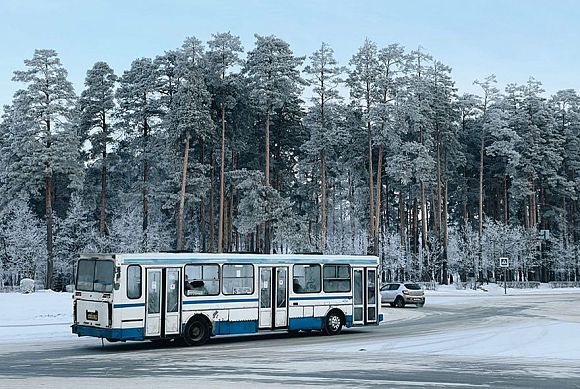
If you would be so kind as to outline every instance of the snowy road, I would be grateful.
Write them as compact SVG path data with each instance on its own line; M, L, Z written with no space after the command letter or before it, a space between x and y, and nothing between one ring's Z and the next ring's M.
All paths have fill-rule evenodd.
M111 344L106 342L103 349L99 340L58 336L43 342L34 340L0 343L0 388L38 387L55 388L88 388L117 386L146 388L197 387L292 387L313 386L338 388L365 387L418 388L423 387L459 387L580 388L580 293L546 294L539 293L531 295L464 297L431 295L425 308L384 309L387 321L377 328L347 330L337 337L328 337L312 334L293 336L283 333L244 337L217 337L208 345L200 348L160 347L149 342Z

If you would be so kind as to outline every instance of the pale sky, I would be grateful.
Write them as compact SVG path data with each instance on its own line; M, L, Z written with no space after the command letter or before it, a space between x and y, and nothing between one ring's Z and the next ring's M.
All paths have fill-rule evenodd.
M234 1L218 0L195 1L107 0L76 1L60 0L0 0L0 105L9 104L15 91L22 86L12 81L13 71L24 68L23 60L32 57L35 48L51 48L57 51L78 94L82 90L86 71L97 61L107 61L119 76L135 58L152 57L180 46L186 36L195 36L205 42L215 33L229 31L240 36L246 50L253 48L255 33L266 35L274 34L288 42L296 55L309 56L324 40L334 49L337 60L344 66L367 37L376 42L379 47L398 42L410 50L421 46L438 60L452 67L452 75L460 92L478 92L472 81L492 73L496 74L501 89L509 82L524 83L531 75L541 81L548 93L567 88L580 89L578 66L580 59L580 1L488 0L325 1L305 0L269 1L247 0Z

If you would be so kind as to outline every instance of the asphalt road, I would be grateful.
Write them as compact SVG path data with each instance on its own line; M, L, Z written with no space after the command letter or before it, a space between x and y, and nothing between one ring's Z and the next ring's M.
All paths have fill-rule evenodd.
M506 318L532 314L554 304L554 298L561 305L577 304L580 296L576 295L522 297L491 305L427 305L420 309L409 307L400 312L393 308L383 308L385 315L403 314L403 320L389 321L377 327L344 330L340 336L330 337L314 333L292 335L285 333L274 333L251 336L217 337L204 347L190 348L174 345L160 345L149 342L109 343L89 338L72 338L68 341L0 345L0 388L134 388L172 388L177 387L198 388L233 387L237 388L314 386L340 388L363 387L410 388L434 387L539 388L580 388L580 367L564 360L527 360L470 358L449 356L408 354L395 349L387 352L369 352L363 347L355 352L336 352L333 348L358 342L365 344L427 333L442 334L484 322L490 325ZM311 350L319 345L324 351Z

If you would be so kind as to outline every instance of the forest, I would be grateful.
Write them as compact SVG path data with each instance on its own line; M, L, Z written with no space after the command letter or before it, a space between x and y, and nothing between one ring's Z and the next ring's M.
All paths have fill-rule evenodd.
M422 47L411 51L398 44L379 45L368 38L344 65L336 61L333 49L323 42L313 54L296 55L287 42L275 36L255 36L254 48L245 50L239 37L229 33L215 33L207 43L188 36L180 47L149 58L135 58L128 70L114 70L104 61L87 70L84 89L77 95L55 50L36 50L11 79L21 87L3 110L0 126L0 276L3 286L17 285L22 278L33 278L44 288L58 290L73 282L75 260L79 253L180 251L209 252L371 254L380 256L383 280L409 280L448 283L452 280L501 281L499 257L509 257L508 280L525 281L577 280L580 275L580 97L572 88L547 96L540 82L532 77L524 84L510 83L501 91L494 75L484 75L473 83L478 95L458 92L449 66L433 58Z

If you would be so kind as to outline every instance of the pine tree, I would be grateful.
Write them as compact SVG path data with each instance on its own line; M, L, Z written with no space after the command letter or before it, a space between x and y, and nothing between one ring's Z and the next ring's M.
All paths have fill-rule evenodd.
M220 196L218 230L218 242L217 247L218 253L222 253L224 244L225 193L225 163L226 115L226 110L231 108L236 104L235 93L236 85L238 77L230 72L233 67L242 63L239 54L244 51L239 37L228 32L226 33L214 34L212 40L208 42L210 50L208 53L208 61L211 67L208 85L214 98L217 110L218 108L221 126L220 169Z
M299 57L295 57L288 44L275 36L261 36L256 34L256 47L248 55L244 69L244 73L248 79L251 96L255 105L264 117L265 149L264 182L266 187L270 187L270 132L271 116L280 108L299 99L302 84L304 83L297 68L301 65L304 59ZM269 253L271 249L271 227L269 221L265 221L264 252Z
M106 220L108 173L108 149L112 146L113 140L110 119L112 111L115 107L114 96L114 89L117 78L107 63L98 61L87 73L85 84L87 88L82 93L80 98L81 124L83 132L86 133L91 144L90 155L91 160L101 164L99 207L99 233L102 238L106 233Z
M366 124L367 132L368 175L369 213L369 238L374 242L375 224L374 219L375 199L374 194L373 139L374 135L372 115L371 112L380 99L380 93L378 89L377 81L379 74L378 51L375 43L366 38L363 45L352 58L349 63L352 68L347 79L347 84L350 88L350 94L352 99L357 102L364 112L364 116Z
M332 115L336 101L341 99L338 90L343 81L340 77L344 69L340 67L334 57L334 52L327 44L323 42L320 49L314 52L310 58L310 65L305 68L305 72L310 76L309 82L313 87L314 96L311 100L314 105L311 111L315 117L311 126L310 147L318 151L320 182L320 250L325 251L326 247L328 224L327 216L328 212L327 195L326 160L329 148L333 143L332 135L329 124L332 120L327 117Z
M142 195L142 250L147 250L148 244L148 236L147 232L149 221L150 187L151 165L154 159L155 149L152 140L154 125L156 120L162 113L159 106L157 77L156 68L151 59L147 58L141 58L132 62L130 70L126 71L120 79L120 85L116 93L116 97L119 102L121 125L130 138L134 154L142 166L142 183L140 187Z
M169 139L171 145L183 144L182 153L181 183L177 210L176 229L176 250L182 250L184 245L184 216L190 145L191 141L199 139L201 143L209 141L214 125L210 115L210 96L207 90L199 64L202 48L200 42L190 37L184 44L177 71L180 82L174 96L175 104L168 116L170 122Z
M79 141L71 126L72 114L76 97L72 85L67 79L67 72L62 66L56 52L52 50L36 50L32 59L25 60L26 70L14 72L13 80L27 84L27 89L17 92L17 100L21 94L26 101L25 108L29 111L27 115L34 121L35 128L31 131L42 147L32 148L39 153L33 157L35 162L30 164L36 167L34 175L44 175L44 190L46 223L47 229L46 240L47 252L46 289L52 288L53 272L53 205L54 189L53 180L56 174L61 174L70 177L78 173L79 165Z

